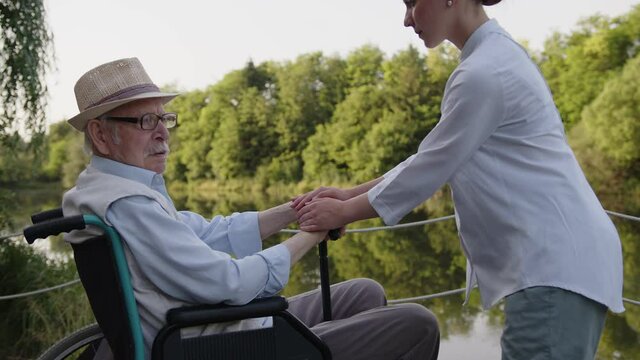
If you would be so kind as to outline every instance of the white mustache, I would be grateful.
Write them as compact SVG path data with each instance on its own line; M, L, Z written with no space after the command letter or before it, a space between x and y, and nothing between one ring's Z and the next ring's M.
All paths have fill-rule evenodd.
M170 150L168 144L164 143L159 143L161 144L154 145L145 151L145 156L161 153L165 153L167 156L170 152Z

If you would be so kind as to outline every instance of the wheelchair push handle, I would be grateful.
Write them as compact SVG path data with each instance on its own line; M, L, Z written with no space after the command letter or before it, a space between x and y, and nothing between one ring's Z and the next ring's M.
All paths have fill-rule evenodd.
M86 226L85 221L82 215L61 218L57 218L37 223L33 225L26 227L23 231L24 236L29 244L32 244L36 239L43 238L53 235L57 235L63 232L69 232L73 230L84 229Z
M54 209L48 210L38 213L34 214L31 217L32 224L35 224L54 219L61 218L64 216L63 213L62 208L58 208Z

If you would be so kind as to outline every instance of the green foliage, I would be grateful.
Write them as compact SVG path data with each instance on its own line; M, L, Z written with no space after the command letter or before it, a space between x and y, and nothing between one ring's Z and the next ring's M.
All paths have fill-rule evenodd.
M12 183L33 175L28 172L35 170L25 164L38 165L22 153L26 150L25 143L17 134L17 129L24 129L31 136L33 149L37 149L41 143L44 127L47 89L45 79L46 74L50 67L53 56L52 35L48 29L45 20L45 9L43 0L0 0L0 174L0 184ZM0 224L7 224L8 215L3 211L5 203L0 205ZM0 193L0 201L4 202L7 198Z
M81 133L77 132L65 122L58 122L50 126L48 134L44 135L42 152L27 151L32 144L24 141L17 133L5 137L12 142L9 146L0 144L0 186L20 187L25 184L36 182L43 182L60 181L65 188L69 188L74 185L78 175L87 165L89 158L83 151L84 139ZM1 210L4 206L11 204L8 202L0 207L0 223L8 219L9 213Z
M602 90L605 83L619 72L623 65L638 52L638 45L640 41L640 6L637 6L625 16L611 20L601 16L594 16L580 22L579 28L569 35L555 34L546 41L544 50L539 60L541 69L547 79L557 105L566 126L570 128L580 120L583 108L593 101Z
M251 61L242 69L231 72L205 92L196 92L184 95L168 107L173 109L187 110L185 115L181 112L180 123L171 145L177 159L169 162L168 172L169 178L190 181L209 179L223 179L254 177L258 180L267 182L279 180L295 181L301 179L302 171L301 152L306 146L307 138L315 132L316 125L328 122L336 105L344 97L345 69L344 61L337 58L327 58L319 53L301 56L296 62L283 64L265 63L255 66Z
M444 85L439 83L429 83L430 70L427 66L427 60L417 52L415 48L411 47L398 53L383 65L385 77L383 84L384 96L386 103L381 116L376 123L371 126L359 147L358 151L366 156L354 162L355 169L362 169L369 179L378 175L394 166L416 151L418 144L437 122L439 115L439 97L444 89ZM436 57L441 54L433 51L428 57Z
M624 66L622 73L607 82L604 89L592 103L584 109L583 118L587 130L593 139L595 144L604 154L613 159L619 164L626 166L640 163L640 85L638 81L640 77L640 56L635 57Z
M23 298L2 301L0 308L0 359L25 359L34 358L48 347L71 331L94 321L88 302L80 285L76 285L66 288ZM11 242L3 242L0 247L0 294L15 294L57 285L74 279L77 275L73 263L51 261L36 253L29 247Z
M305 177L309 179L327 179L351 180L351 176L358 174L358 160L368 157L369 153L362 153L359 148L365 136L372 126L381 120L386 104L386 99L378 86L373 85L363 85L350 91L349 95L337 107L330 123L318 126L316 133L309 140L309 144L302 154L305 165L304 170Z
M351 52L346 59L346 68L345 70L348 81L347 85L349 89L355 89L360 87L379 83L383 79L382 64L384 60L384 53L378 48L372 45L366 45Z
M357 181L377 176L413 152L422 137L437 123L439 104L446 79L455 66L457 51L447 46L424 57L414 48L409 48L386 60L380 49L367 45L353 51L345 60L316 53L304 55L292 62L254 64L250 62L242 69L231 72L209 89L185 94L172 102L167 108L180 113L180 124L171 141L173 155L170 159L167 172L169 179L191 182L201 180L222 180L250 178L265 185L275 182L296 182L305 177L309 179L334 179L340 181Z
M255 180L263 184L268 185L274 182L291 182L292 179L299 179L302 177L301 173L303 166L300 158L300 154L295 152L289 151L291 152L282 152L276 157L271 158L269 162L259 168Z
M430 54L426 61L414 47L401 52L389 60L381 62L377 52L373 51L369 46L355 51L349 56L350 60L357 59L359 63L368 63L368 73L376 76L362 77L370 82L362 80L351 83L358 85L348 89L346 98L338 104L330 123L319 126L316 132L309 140L309 144L303 153L304 165L304 175L306 179L326 179L332 181L350 181L361 182L377 177L415 151L419 142L437 122L439 103L446 79L454 67L456 61L449 57L449 47ZM369 60L364 59L366 55L371 56Z
M250 61L244 69L234 71L226 75L223 80L204 91L197 91L180 96L166 107L179 113L179 126L172 136L171 147L174 155L170 158L167 174L170 178L188 181L219 178L226 179L253 174L259 165L267 162L268 157L277 150L277 138L274 134L274 122L273 109L275 105L274 92L274 75L270 63L264 63L257 67Z
M30 144L25 142L16 132L5 137L5 142L0 144L0 185L16 184L22 182L30 180L39 180L42 176L42 172L40 167L42 163L41 153L37 153L28 151Z
M447 43L429 51L427 58L427 81L429 85L427 89L423 89L429 93L426 96L434 103L440 104L446 83L450 75L458 64L459 50L454 46Z
M250 87L242 95L236 106L223 114L220 126L216 132L212 144L212 149L209 155L211 165L217 178L224 179L252 176L263 163L276 153L278 142L275 133L275 125L273 119L273 105L254 87Z
M53 50L52 43L52 36L45 22L45 11L44 0L0 0L0 68L0 133L0 140L5 141L7 136L15 132L20 126L24 126L37 139L42 135L44 128L47 89L45 81L46 72L50 68ZM7 142L3 145L11 144Z
M585 127L584 122L580 122L571 129L568 134L568 138L571 146L590 184L596 192L604 207L608 209L620 209L617 204L621 204L621 198L625 197L623 189L624 185L625 177L620 175L621 169L616 166L612 166L614 162L604 154L594 145L594 141Z
M61 121L51 125L47 134L44 139L46 159L43 160L42 171L45 178L51 181L60 181L65 188L73 187L78 175L86 166L89 161L89 157L84 150L84 138L83 134L75 130L65 121Z
M171 131L170 141L171 155L168 159L166 174L168 178L181 181L188 181L206 177L210 171L203 159L208 151L213 131L208 121L201 121L201 113L207 113L203 110L209 102L209 98L205 92L197 90L177 97L166 106L166 111L178 112L178 127Z
M278 102L277 133L280 138L281 149L285 152L291 152L300 153L306 146L307 140L315 131L317 125L327 123L330 119L336 104L343 100L344 94L345 77L344 72L345 65L344 61L338 58L326 58L320 52L300 56L295 62L286 64L277 69Z
M13 222L8 215L11 211L11 206L14 202L14 196L11 192L4 189L5 188L0 188L0 230L13 228ZM5 230L1 232L4 235Z
M84 137L79 133L74 132L68 140L66 147L66 162L63 164L61 172L62 173L61 180L62 185L66 190L74 186L78 176L85 168L89 161L89 156L85 153L84 146Z

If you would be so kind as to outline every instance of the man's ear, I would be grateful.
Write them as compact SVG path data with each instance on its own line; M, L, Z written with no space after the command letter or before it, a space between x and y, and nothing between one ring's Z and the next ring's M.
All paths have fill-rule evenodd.
M110 155L109 146L111 139L107 129L105 129L101 121L96 119L92 119L87 123L86 128L88 135L91 139L94 149L97 150L100 155Z

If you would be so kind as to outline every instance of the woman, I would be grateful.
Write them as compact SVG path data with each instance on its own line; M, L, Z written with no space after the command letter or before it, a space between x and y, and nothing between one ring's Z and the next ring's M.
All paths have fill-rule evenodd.
M458 0L406 0L405 26L411 27L430 49L447 39L461 50L460 63L448 80L441 106L442 117L436 127L424 138L416 153L381 177L350 189L320 188L296 198L293 203L302 230L313 231L337 228L354 221L380 216L387 225L393 225L447 182L452 189L461 244L468 260L467 287L478 284L484 308L489 308L505 297L505 326L501 340L503 359L594 359L608 309L622 313L622 273L621 246L616 230L590 187L565 139L562 122L542 75L523 49L493 20L489 20L483 7L500 1Z

